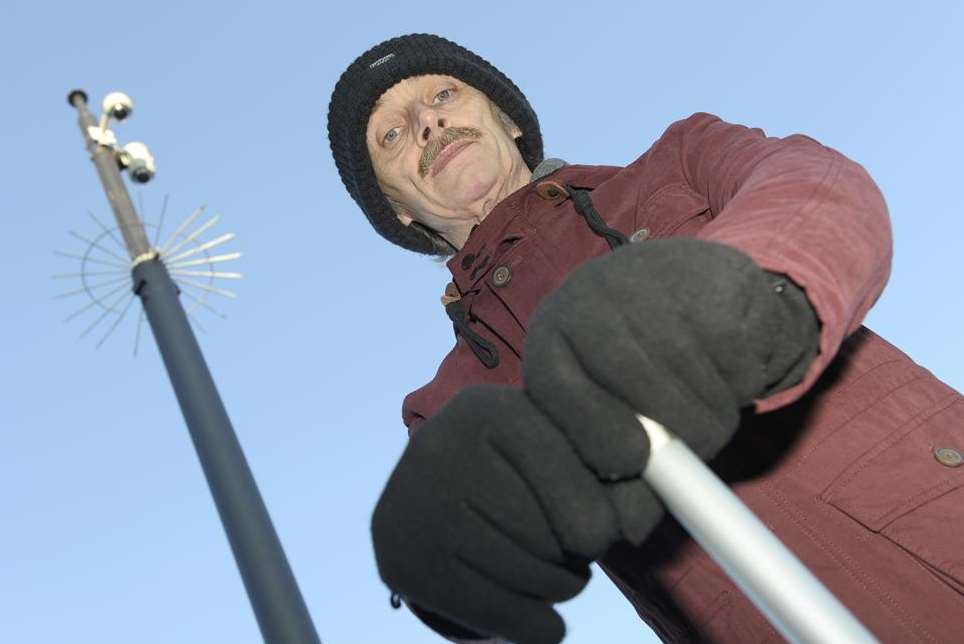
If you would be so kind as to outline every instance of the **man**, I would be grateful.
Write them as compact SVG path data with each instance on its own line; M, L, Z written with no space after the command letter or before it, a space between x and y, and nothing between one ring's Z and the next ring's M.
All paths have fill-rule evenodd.
M405 398L402 415L412 437L373 513L373 539L381 576L429 626L454 641L501 637L518 642L558 642L565 629L552 604L576 596L588 580L590 562L598 560L650 626L666 641L779 641L779 636L725 575L662 509L641 478L649 448L635 413L660 421L686 441L871 631L885 641L953 641L964 613L964 558L954 536L964 530L964 398L859 323L882 290L890 269L890 232L884 200L862 167L805 136L776 139L703 113L675 123L641 156L626 168L578 166L544 159L537 117L519 89L490 63L446 39L422 34L391 39L362 54L342 75L331 99L328 127L332 150L344 184L380 235L413 252L448 255L453 278L442 300L456 333L456 344L430 383Z

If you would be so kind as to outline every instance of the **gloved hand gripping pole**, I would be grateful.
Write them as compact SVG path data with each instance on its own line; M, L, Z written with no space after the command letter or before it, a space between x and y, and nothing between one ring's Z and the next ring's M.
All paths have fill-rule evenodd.
M264 639L269 644L321 644L270 518L178 296L178 291L157 251L151 248L142 223L136 213L118 168L118 160L110 131L106 129L106 114L99 126L87 108L87 98L83 91L75 90L68 97L68 102L78 110L80 128L104 188L130 256L134 290L141 300L198 455ZM153 174L153 159L150 166L141 170ZM119 103L118 111L130 108Z

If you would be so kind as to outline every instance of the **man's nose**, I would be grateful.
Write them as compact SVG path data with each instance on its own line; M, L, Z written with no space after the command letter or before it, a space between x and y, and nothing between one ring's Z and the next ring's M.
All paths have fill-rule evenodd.
M435 136L439 135L441 130L447 126L444 118L434 109L426 107L419 110L417 115L419 130L418 140L420 145L424 145Z

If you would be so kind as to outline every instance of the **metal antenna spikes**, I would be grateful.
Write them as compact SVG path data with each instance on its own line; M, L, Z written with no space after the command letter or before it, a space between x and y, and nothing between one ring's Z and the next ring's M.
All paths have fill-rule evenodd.
M64 322L80 318L93 319L93 324L84 330L80 337L85 337L99 327L107 328L97 343L98 348L113 334L125 317L134 297L130 272L135 264L126 257L128 251L121 239L119 228L107 226L89 210L88 215L100 232L91 238L71 231L70 236L86 245L80 253L57 252L57 254L80 262L79 271L53 275L54 280L76 280L80 286L59 293L53 297L74 299L85 294L88 300L70 313ZM165 265L174 282L180 287L181 295L190 300L184 310L196 327L203 329L197 313L201 308L223 320L226 316L209 301L214 296L234 299L238 294L219 285L218 280L240 280L243 276L238 272L221 270L221 264L241 258L241 252L222 253L219 247L233 239L235 234L230 233L208 240L201 238L218 221L218 217L212 218L194 230L188 230L204 210L202 205L185 219L163 245L159 245L168 200L165 196L158 225L146 224L145 230L154 229L150 252ZM119 302L110 301L110 297L130 286ZM138 324L134 344L136 356L140 329ZM220 254L211 254L214 248Z
M61 294L64 298L86 293L91 301L68 318L100 308L82 334L86 336L112 315L116 317L101 342L123 321L136 295L143 305L134 350L139 345L139 330L145 317L151 328L190 433L265 642L272 644L321 644L311 618L192 329L175 281L185 287L182 294L192 301L191 308L208 308L207 295L234 297L234 293L211 284L214 279L238 279L241 274L220 270L219 264L236 259L240 253L222 253L220 246L233 238L231 232L203 242L200 237L218 221L216 216L187 232L204 211L197 208L161 246L156 245L161 233L159 222L151 245L119 171L126 170L133 181L144 184L154 176L155 161L145 144L136 141L120 147L108 126L111 120L122 121L130 116L134 104L128 96L116 91L104 98L101 118L96 122L87 108L87 95L78 89L68 95L68 103L77 110L79 126L118 225L112 229L96 220L101 232L92 239L74 233L70 234L88 246L84 255L61 254L81 261L81 288Z

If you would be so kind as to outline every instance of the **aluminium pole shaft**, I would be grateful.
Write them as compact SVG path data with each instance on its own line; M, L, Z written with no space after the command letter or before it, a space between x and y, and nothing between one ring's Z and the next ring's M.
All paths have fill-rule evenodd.
M86 96L75 90L68 99L80 112L80 125L133 261L132 274L135 292L141 300L204 472L264 640L270 644L321 644L281 544L178 296L178 290L163 263L149 247L142 224L136 214L110 150L92 141L89 130L94 121L86 108Z
M794 644L876 644L878 640L849 611L688 447L666 428L651 419L636 415L650 442L650 455L643 476L668 509L686 530L711 556L785 639Z

